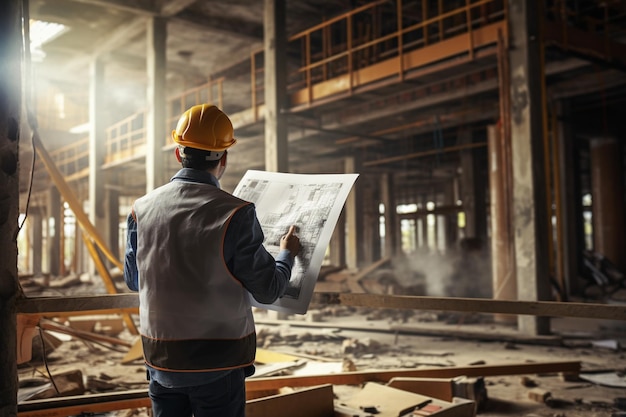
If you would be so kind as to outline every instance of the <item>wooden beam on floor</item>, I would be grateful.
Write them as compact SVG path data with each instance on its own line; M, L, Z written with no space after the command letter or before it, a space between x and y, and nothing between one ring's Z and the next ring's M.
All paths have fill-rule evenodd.
M115 410L121 410L134 408L151 407L151 403L149 398L147 389L141 389L131 391L112 393L97 394L46 399L25 401L18 405L18 417L59 417L97 413L102 413Z
M246 391L256 391L273 390L285 387L305 387L325 384L344 385L357 385L367 382L377 382L386 383L395 377L451 378L461 376L476 377L481 376L486 377L490 376L515 375L546 373L579 373L581 369L581 363L577 361L564 361L560 362L548 362L500 365L481 365L465 367L432 368L416 369L401 369L378 371L360 371L337 374L301 376L284 376L261 378L249 378L246 382Z

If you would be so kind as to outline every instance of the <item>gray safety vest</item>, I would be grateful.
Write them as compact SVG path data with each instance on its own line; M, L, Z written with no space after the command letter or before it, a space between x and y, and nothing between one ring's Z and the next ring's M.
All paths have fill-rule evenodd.
M140 326L145 361L154 368L168 371L208 371L248 366L254 362L256 347L255 328L247 291L229 271L224 260L223 245L227 227L235 212L249 203L239 199L210 184L179 181L173 181L140 198L134 204L133 211L137 226L137 264L139 276Z

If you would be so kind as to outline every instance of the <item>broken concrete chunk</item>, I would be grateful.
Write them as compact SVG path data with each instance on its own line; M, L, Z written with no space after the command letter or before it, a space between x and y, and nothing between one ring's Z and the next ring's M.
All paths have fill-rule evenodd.
M529 399L539 403L543 403L549 405L553 402L552 394L548 391L540 388L534 388L533 390L529 391L528 395Z

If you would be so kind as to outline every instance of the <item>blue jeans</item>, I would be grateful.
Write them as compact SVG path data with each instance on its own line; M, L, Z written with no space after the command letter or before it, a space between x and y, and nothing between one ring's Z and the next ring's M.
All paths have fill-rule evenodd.
M243 369L235 369L224 377L208 384L196 386L177 388L167 388L162 386L152 379L149 385L149 393L154 417L212 417L244 417L246 400L245 389L245 375Z

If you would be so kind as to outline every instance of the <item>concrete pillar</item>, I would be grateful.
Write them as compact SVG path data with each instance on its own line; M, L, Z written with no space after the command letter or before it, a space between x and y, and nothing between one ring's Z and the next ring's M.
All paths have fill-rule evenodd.
M592 177L592 212L594 251L603 255L621 270L626 270L626 247L624 209L624 188L621 144L613 138L593 139L590 144Z
M364 253L363 224L363 212L361 208L363 207L363 178L361 175L349 193L345 206L346 220L346 266L350 269L358 269L361 265ZM352 156L345 159L345 166L344 171L347 173L359 172L360 162L356 156Z
M111 251L117 258L121 259L119 252L119 225L120 221L119 208L119 190L109 188L106 190L107 198L106 196L107 207L106 216L107 230L106 241Z
M477 236L476 223L477 214L475 204L476 200L475 193L477 186L474 175L475 171L474 155L471 149L460 151L461 166L460 185L460 193L463 206L463 210L465 214L465 237L470 238ZM472 144L472 131L469 129L463 129L459 132L458 141L460 145Z
M346 222L345 209L343 209L339 217L336 226L331 237L330 246L330 251L329 255L331 264L335 266L346 266Z
M19 211L19 141L21 105L21 86L22 82L21 71L21 12L22 2L17 0L5 0L0 3L0 77L0 258L0 373L2 380L0 387L0 416L16 416L18 383L17 368L17 341L15 303L18 292L17 244L16 239Z
M498 129L494 126L488 126L489 178L490 189L491 251L493 300L515 300L517 296L517 284L515 276L514 251L514 241L510 226L511 222L510 205L506 192L506 181L507 175L503 172L507 169L503 161L504 151ZM514 324L517 320L517 316L511 315L495 314L495 321Z
M48 266L48 271L51 276L59 276L61 269L60 263L61 259L62 242L61 241L61 229L63 224L62 207L62 203L59 191L56 187L52 186L48 191L47 208L48 227L47 234Z
M90 221L98 231L102 232L104 224L105 211L104 206L105 195L104 188L104 182L105 172L101 169L105 159L106 149L106 127L105 109L106 107L104 78L105 66L102 60L96 57L92 61L90 65L90 75L89 120L90 125L89 140L89 188L88 193L89 197L87 213ZM88 266L90 275L96 275L95 263L90 258Z
M539 22L540 0L510 0L509 5L509 21L510 49L509 54L511 110L508 116L511 120L512 185L513 197L513 226L515 241L516 271L518 299L528 301L542 301L549 300L551 295L549 261L547 199L545 185L545 159L543 143L543 92L544 77L542 69L543 51L540 42ZM550 330L549 318L523 315L518 318L518 327L521 332L529 335L548 334Z
M379 259L381 255L381 249L382 243L380 233L380 216L378 203L380 200L378 197L376 190L378 184L371 184L366 177L362 184L362 204L358 207L361 209L357 212L357 216L361 217L363 249L362 254L359 259L359 266L368 265Z
M385 246L384 256L389 257L393 257L397 256L401 248L400 235L400 224L398 220L395 193L395 184L393 174L387 173L381 175L380 188L381 186L381 199L384 205L385 231L385 238L384 242Z
M425 216L416 216L415 220L416 222L416 248L421 251L426 245L426 240L425 238L426 234L425 230L426 228L425 224L426 220Z
M458 239L458 216L457 212L450 212L450 213L441 217L445 225L444 235L444 239L446 251L455 246ZM444 206L452 206L456 205L457 198L454 181L450 181L444 185Z
M476 149L474 151L474 179L478 185L474 191L474 206L475 214L474 218L475 226L475 237L482 239L485 246L487 245L488 233L488 201L487 197L488 193L489 173L487 168L488 164L488 158L485 153L480 154L484 150Z
M559 154L559 177L560 181L558 185L560 192L560 219L559 223L560 243L556 253L561 254L561 264L557 264L557 268L562 268L558 274L563 277L565 285L565 295L571 295L577 293L582 289L579 280L579 271L580 251L583 247L584 239L581 235L583 231L582 220L582 201L577 192L577 170L575 161L577 157L574 144L575 140L571 125L570 107L568 102L560 101L557 105L557 139Z
M287 75L286 54L286 0L264 0L265 13L264 18L264 58L265 66L264 75L265 97L265 170L275 172L288 172L288 132L285 112L288 108L286 86Z
M43 237L43 233L42 216L39 208L33 208L28 216L29 222L30 241L31 265L30 265L33 276L40 276L42 272Z
M166 129L166 57L167 23L166 18L158 17L153 17L148 20L147 27L147 75L148 79L147 92L146 137L146 193L163 184L165 180L163 156L163 147L166 143L167 134Z

